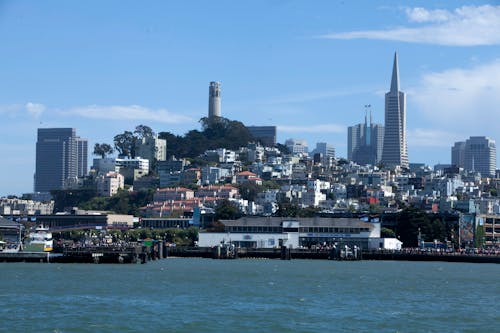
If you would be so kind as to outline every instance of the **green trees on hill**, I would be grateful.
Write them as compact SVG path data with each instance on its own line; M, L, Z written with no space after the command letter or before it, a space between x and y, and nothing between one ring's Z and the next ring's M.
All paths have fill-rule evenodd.
M175 135L169 132L160 132L158 137L167 140L167 156L173 156L191 158L195 158L207 150L221 148L225 148L235 150L248 144L253 138L243 123L221 117L213 119L203 118L200 121L202 125L202 131L194 130L189 131L183 136Z

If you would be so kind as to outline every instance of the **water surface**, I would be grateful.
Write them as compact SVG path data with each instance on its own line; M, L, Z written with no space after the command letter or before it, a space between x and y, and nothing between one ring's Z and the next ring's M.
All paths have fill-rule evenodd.
M174 332L489 332L500 331L500 281L500 265L459 263L374 261L344 262L320 260L226 260L170 258L145 264L117 265L0 263L0 332Z

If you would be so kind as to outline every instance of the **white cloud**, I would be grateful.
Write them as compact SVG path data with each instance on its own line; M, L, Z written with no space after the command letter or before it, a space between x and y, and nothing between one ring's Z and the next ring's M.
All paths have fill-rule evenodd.
M46 107L42 104L29 102L25 105L25 109L33 116L38 118L46 109Z
M191 122L194 120L189 117L182 115L173 113L165 109L152 109L138 105L122 106L109 106L89 105L91 106L75 107L62 111L63 114L70 115L76 115L82 117L96 119L123 120L147 120L165 123L174 124L187 122Z
M333 124L321 124L319 125L310 125L298 126L278 125L278 129L280 132L295 133L345 133L347 127L343 125Z
M498 121L500 117L500 66L500 59L491 63L478 66L468 69L451 69L441 72L429 73L423 76L418 86L409 90L408 103L414 103L414 107L426 118L429 127L440 128L451 128L455 131L462 131L464 136L475 135L486 135L491 132L497 134L500 128Z
M442 22L447 21L452 18L452 14L448 11L439 9L437 10L428 10L424 8L420 7L413 8L406 8L405 11L408 18L410 22L416 22L420 23L427 22Z
M452 11L442 10L428 10L424 8L408 8L405 10L409 23L425 24L417 27L400 27L392 29L382 30L373 30L355 31L329 34L321 36L322 38L335 39L371 39L401 41L405 42L457 46L500 45L500 6L482 5L484 6L463 6Z

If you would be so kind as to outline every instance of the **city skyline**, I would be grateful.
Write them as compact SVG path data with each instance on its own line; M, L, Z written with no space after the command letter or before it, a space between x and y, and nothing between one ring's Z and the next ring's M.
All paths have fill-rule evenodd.
M21 2L5 1L0 4L0 30L5 46L0 56L4 71L0 80L0 114L4 120L0 149L4 161L0 176L0 195L32 192L35 169L35 148L37 128L75 128L91 147L96 143L112 143L113 136L143 123L157 132L168 131L181 135L192 129L200 129L198 120L208 114L206 86L212 81L220 82L223 88L221 115L249 126L277 126L278 142L283 143L287 138L303 139L313 148L318 141L334 145L337 157L347 157L347 127L357 123L364 113L363 106L371 103L375 123L384 123L384 95L391 77L391 58L396 51L400 60L400 72L407 97L407 130L409 163L450 163L449 152L454 143L470 136L488 136L497 142L499 125L494 121L500 113L499 53L500 7L480 1L457 1L450 4L435 4L431 1L407 2L387 1L383 3L364 1L354 3L321 1L312 6L304 1L254 2L250 5L225 2L214 4L199 2L176 3L152 2L146 5L113 1L107 2L66 3L61 1L38 2L32 1Z

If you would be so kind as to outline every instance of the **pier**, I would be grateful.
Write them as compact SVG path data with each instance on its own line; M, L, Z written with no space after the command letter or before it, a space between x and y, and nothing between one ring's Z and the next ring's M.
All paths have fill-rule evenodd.
M168 251L163 242L156 242L149 246L141 244L130 244L119 246L91 246L65 247L55 252L26 252L22 251L14 252L0 252L0 262L32 262L55 263L93 263L97 264L112 263L118 263L122 264L133 263L147 263L148 261L166 258Z

